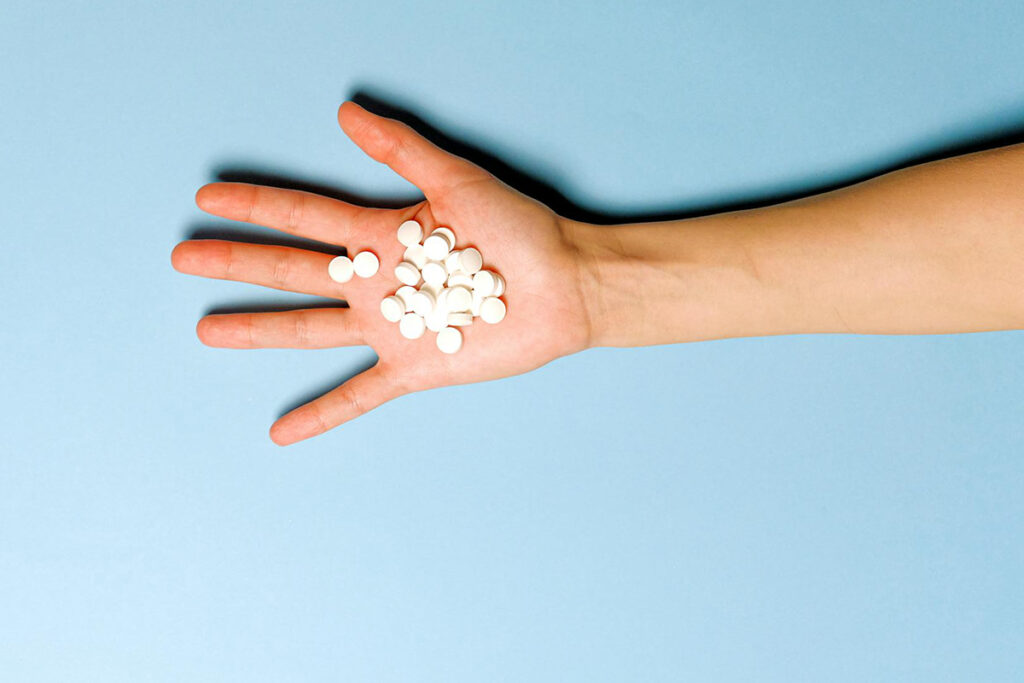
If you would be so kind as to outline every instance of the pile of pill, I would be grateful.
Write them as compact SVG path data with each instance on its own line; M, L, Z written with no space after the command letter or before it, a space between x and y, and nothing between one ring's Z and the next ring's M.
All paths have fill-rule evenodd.
M393 294L382 299L380 309L384 318L399 325L399 331L406 339L417 339L429 330L437 333L436 344L442 352L452 354L461 349L463 338L459 328L470 325L476 316L492 325L505 318L506 307L502 297L507 283L499 273L483 269L483 257L478 249L471 247L456 249L455 233L449 227L438 227L425 237L422 226L416 220L407 220L400 225L397 232L398 241L406 248L402 260L395 269L395 276L403 284ZM361 277L370 277L378 271L380 261L370 252L364 251L355 255L352 260L342 256L335 259L328 266L330 278L343 283L351 278L353 272Z

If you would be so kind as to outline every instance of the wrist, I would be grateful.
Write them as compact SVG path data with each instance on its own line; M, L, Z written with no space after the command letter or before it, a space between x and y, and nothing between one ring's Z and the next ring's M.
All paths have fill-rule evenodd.
M590 324L589 346L633 346L786 333L793 322L793 302L783 287L766 278L759 263L759 244L771 223L790 219L769 208L686 220L605 226L565 221L565 231L577 254L580 288Z
M643 299L633 288L637 279L630 276L630 270L638 267L618 245L620 226L598 225L563 219L563 231L576 257L577 280L582 304L588 322L587 347L615 346L632 346L628 331L634 328L634 318L643 318L638 313L638 302Z

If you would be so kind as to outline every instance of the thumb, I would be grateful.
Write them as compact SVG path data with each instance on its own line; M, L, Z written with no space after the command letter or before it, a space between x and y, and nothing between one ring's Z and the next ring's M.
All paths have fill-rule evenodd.
M387 165L398 174L416 186L429 198L466 181L490 178L489 174L481 168L462 158L444 151L402 122L374 114L354 102L346 101L339 107L338 116L339 123L346 135L370 157Z
M355 418L406 392L378 362L375 366L358 374L322 396L288 413L277 420L270 429L270 437L277 445L285 446L318 435Z

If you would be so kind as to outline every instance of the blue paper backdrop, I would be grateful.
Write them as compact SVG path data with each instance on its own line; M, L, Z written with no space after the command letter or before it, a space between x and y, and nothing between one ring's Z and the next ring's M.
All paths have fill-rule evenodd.
M214 351L194 338L194 321L214 306L309 302L245 285L184 277L170 269L169 250L192 231L241 228L203 217L191 201L196 188L227 169L261 172L380 197L412 196L413 189L359 152L336 127L335 107L358 90L370 92L546 181L583 207L606 212L686 211L812 190L1024 125L1024 10L1020 2L395 2L6 2L0 6L0 279L3 285L0 457L0 679L7 681L987 681L1024 678L1023 370L1021 333L934 337L789 337L583 353L519 378L407 396L323 437L282 451L265 434L283 408L326 388L373 357L367 348L308 351ZM457 437L430 425L451 412L463 416Z

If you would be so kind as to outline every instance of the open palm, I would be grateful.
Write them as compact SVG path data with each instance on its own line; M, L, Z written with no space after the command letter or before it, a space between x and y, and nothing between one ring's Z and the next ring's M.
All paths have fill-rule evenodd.
M302 249L215 240L189 240L174 247L171 264L183 273L232 280L348 301L349 308L307 309L281 312L210 315L200 320L196 332L205 344L219 347L250 348L265 347L318 348L368 344L379 357L377 364L324 395L281 417L271 428L271 438L281 446L320 434L403 394L441 386L486 380L526 372L557 357L586 348L590 334L576 251L567 224L545 206L518 193L472 163L441 150L401 122L375 115L350 101L339 108L339 121L346 134L373 159L382 162L423 191L425 200L404 209L365 208L310 193L239 183L214 183L201 188L195 198L200 209L225 218L265 225L295 235L346 248L350 254L366 249L379 255L382 267L375 277L336 284L326 274L331 255ZM483 254L486 267L502 274L507 282L505 320L493 326L478 320L464 329L464 347L453 356L439 352L431 333L408 341L380 314L379 301L400 286L393 273L405 249L395 238L398 225L410 218L420 221L426 233L439 226L452 227L460 246L476 246Z

